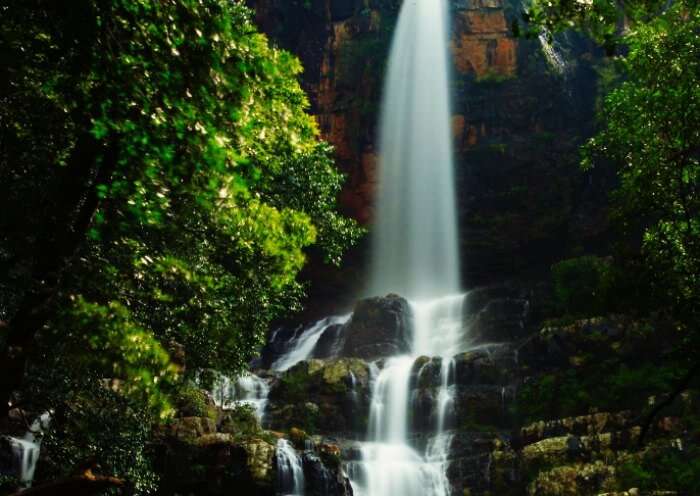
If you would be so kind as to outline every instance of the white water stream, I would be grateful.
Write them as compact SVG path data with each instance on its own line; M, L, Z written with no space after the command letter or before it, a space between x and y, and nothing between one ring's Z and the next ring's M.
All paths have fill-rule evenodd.
M397 494L408 496L449 496L449 485L445 473L451 440L451 436L445 432L449 407L453 403L454 355L467 349L469 342L464 325L464 303L467 295L457 295L428 301L412 302L411 306L414 316L413 346L411 354L388 359L374 381L370 408L368 440L361 448L362 460L348 464L348 472L355 496L387 496ZM422 356L436 356L441 358L441 384L437 396L437 424L423 454L417 451L411 443L411 376L415 360Z
M305 482L302 464L302 460L290 442L284 439L279 439L276 446L277 484L277 491L278 496L303 496Z
M333 316L321 319L309 327L304 329L299 336L294 339L293 347L286 353L276 360L272 365L273 370L282 372L287 370L300 362L309 358L322 335L328 328L335 325L344 324L348 321L351 314L339 316Z
M46 412L34 420L29 429L22 438L11 437L9 438L18 469L19 480L23 487L30 487L33 481L38 459L40 452L41 442L44 431L48 428L51 416L51 412Z
M405 0L401 8L392 45L384 89L380 127L380 164L375 225L373 229L372 268L370 291L372 295L384 295L391 292L413 299L423 299L458 293L460 288L452 145L451 138L449 84L450 64L448 54L448 20L446 0Z
M404 0L393 39L384 91L380 129L380 166L376 222L374 228L370 292L375 295L398 293L410 299L414 320L412 349L410 355L393 357L387 360L374 383L370 410L368 440L362 449L362 461L348 464L354 494L361 496L448 496L449 486L445 473L451 437L444 432L453 398L453 356L467 347L463 315L464 295L460 295L458 246L450 120L448 39L449 35L446 0ZM411 376L414 362L419 356L441 357L441 384L437 397L437 423L424 453L419 453L411 443Z
M346 465L355 496L450 496L446 473L451 437L447 431L454 398L454 356L467 348L469 342L464 323L464 295L460 293L460 277L450 117L447 0L404 0L400 10L389 59L383 97L380 128L380 168L373 241L369 290L372 295L399 294L409 299L413 315L412 347L409 354L389 358L380 366L374 365L367 440L360 445L361 458ZM435 400L436 409L434 430L421 450L412 438L411 385L415 360L423 356L440 359L440 384ZM273 364L273 369L283 371L311 355L325 329L334 323L345 322L347 317L321 320L296 337L292 349ZM289 458L288 445L278 445L278 455ZM284 458L282 465L292 467L291 463Z
M238 377L234 380L224 375L220 375L216 377L212 390L212 394L215 404L224 409L231 409L237 406L243 405L247 405L253 408L258 419L262 422L264 418L265 410L267 405L270 386L264 379L251 373L247 373Z

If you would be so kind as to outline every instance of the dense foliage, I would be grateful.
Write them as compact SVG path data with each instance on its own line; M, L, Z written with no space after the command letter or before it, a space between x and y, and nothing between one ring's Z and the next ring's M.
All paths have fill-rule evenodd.
M85 457L96 457L106 472L137 480L143 490L153 486L146 472L136 477L149 422L169 416L172 395L183 385L184 376L204 366L232 373L240 371L257 352L271 319L298 306L303 288L295 277L306 261L305 249L316 242L328 261L338 263L344 249L358 237L359 228L336 212L335 199L343 179L333 167L329 145L319 141L314 120L306 114L307 100L296 79L302 68L294 56L273 48L255 28L243 3L224 0L77 0L69 9L57 2L34 0L23 2L0 1L0 38L7 77L0 82L0 121L2 125L0 165L0 297L2 402L18 402L26 408L56 408L56 442L47 443L68 472ZM108 449L123 437L124 452Z
M700 261L700 109L700 5L691 1L666 2L645 0L626 2L595 0L589 2L547 1L534 0L523 16L527 32L556 31L569 28L582 29L600 41L621 47L615 60L620 75L607 83L608 92L599 111L600 129L584 148L583 167L589 168L612 162L618 166L619 186L613 196L613 216L621 234L616 264L624 269L634 268L636 282L646 286L647 294L639 303L648 310L671 310L675 318L695 334L700 318L698 314Z
M700 150L700 8L686 9L683 3L679 3L661 17L638 27L624 38L629 51L624 60L626 80L607 96L603 111L605 120L601 132L587 144L585 166L593 166L600 156L620 164L619 176L622 183L616 193L617 216L623 220L628 231L641 232L642 256L653 273L654 292L660 307L671 307L678 318L688 323L699 323L697 303L700 299Z
M648 315L663 315L672 323L663 336L673 349L654 359L647 379L636 378L630 383L663 384L661 399L649 411L642 429L642 441L655 416L688 388L696 386L700 367L697 356L700 337L700 5L693 1L673 1L637 0L624 3L606 0L579 2L534 0L525 16L528 31L559 30L572 27L584 30L619 53L615 58L620 72L599 111L600 129L584 148L583 166L589 168L611 162L618 167L619 186L613 194L613 216L620 233L614 264L609 271L617 281L603 277L596 264L590 265L587 275L581 261L557 264L553 271L559 294L573 310L610 311L611 307L596 297L612 287L611 297L627 301L625 310ZM561 283L567 272L586 282L582 285ZM668 380L662 370L676 371L674 380ZM619 288L635 288L633 299Z

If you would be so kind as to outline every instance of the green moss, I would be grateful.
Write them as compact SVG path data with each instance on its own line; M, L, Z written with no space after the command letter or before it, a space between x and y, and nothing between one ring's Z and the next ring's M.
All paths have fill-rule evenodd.
M294 367L285 373L281 380L281 386L279 389L281 397L288 402L294 402L303 401L306 397L307 390L309 385L310 375L307 364L303 363Z
M249 405L239 405L232 409L225 412L220 429L221 432L233 434L237 436L241 435L244 436L257 435L262 431L254 409Z
M493 152L503 155L505 155L506 154L508 149L508 145L503 143L492 143L487 145L488 149Z

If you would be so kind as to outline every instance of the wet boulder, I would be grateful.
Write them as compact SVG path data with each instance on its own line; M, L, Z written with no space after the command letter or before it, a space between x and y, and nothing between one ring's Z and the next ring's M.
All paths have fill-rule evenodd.
M407 300L397 295L389 295L385 297L377 297L361 300L356 305L351 319L344 328L345 340L342 350L342 356L355 357L371 360L408 353L410 349L413 324L413 318L411 309Z
M523 298L507 297L493 299L488 301L471 316L469 323L470 336L478 343L498 343L511 342L524 337L527 333L527 326L529 314L529 301Z
M310 433L363 432L366 427L366 420L370 398L370 377L369 366L365 361L354 358L343 358L325 361L313 359L301 362L283 373L274 381L271 387L267 412L267 418L271 428L278 430L287 430L293 427L300 428Z
M510 346L496 346L486 347L465 352L454 357L455 376L454 381L460 386L485 385L495 385L506 386L511 382L516 374L517 366L517 358L514 351Z
M307 451L303 455L302 459L305 482L305 494L308 496L352 496L353 492L348 479L344 474L341 467L340 458L336 455L328 454L325 450L318 454L311 451Z
M161 476L161 489L164 494L194 494L206 496L216 496L230 494L231 488L235 487L242 494L254 494L262 496L274 495L275 446L260 438L249 438L239 441L232 434L218 433L208 433L193 439L184 440L165 436L154 448L156 452L156 470Z
M312 355L313 358L326 359L338 356L340 353L343 345L344 333L344 325L340 324L336 324L328 327L324 330L314 348Z

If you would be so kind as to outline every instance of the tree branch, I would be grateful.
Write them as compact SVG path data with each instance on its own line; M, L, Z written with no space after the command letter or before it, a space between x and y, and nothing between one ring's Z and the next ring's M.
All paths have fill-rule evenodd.
M89 496L101 494L108 489L120 489L126 487L126 481L115 477L95 475L90 468L79 475L60 479L17 492L12 496L54 496L58 494L64 494L74 496Z

